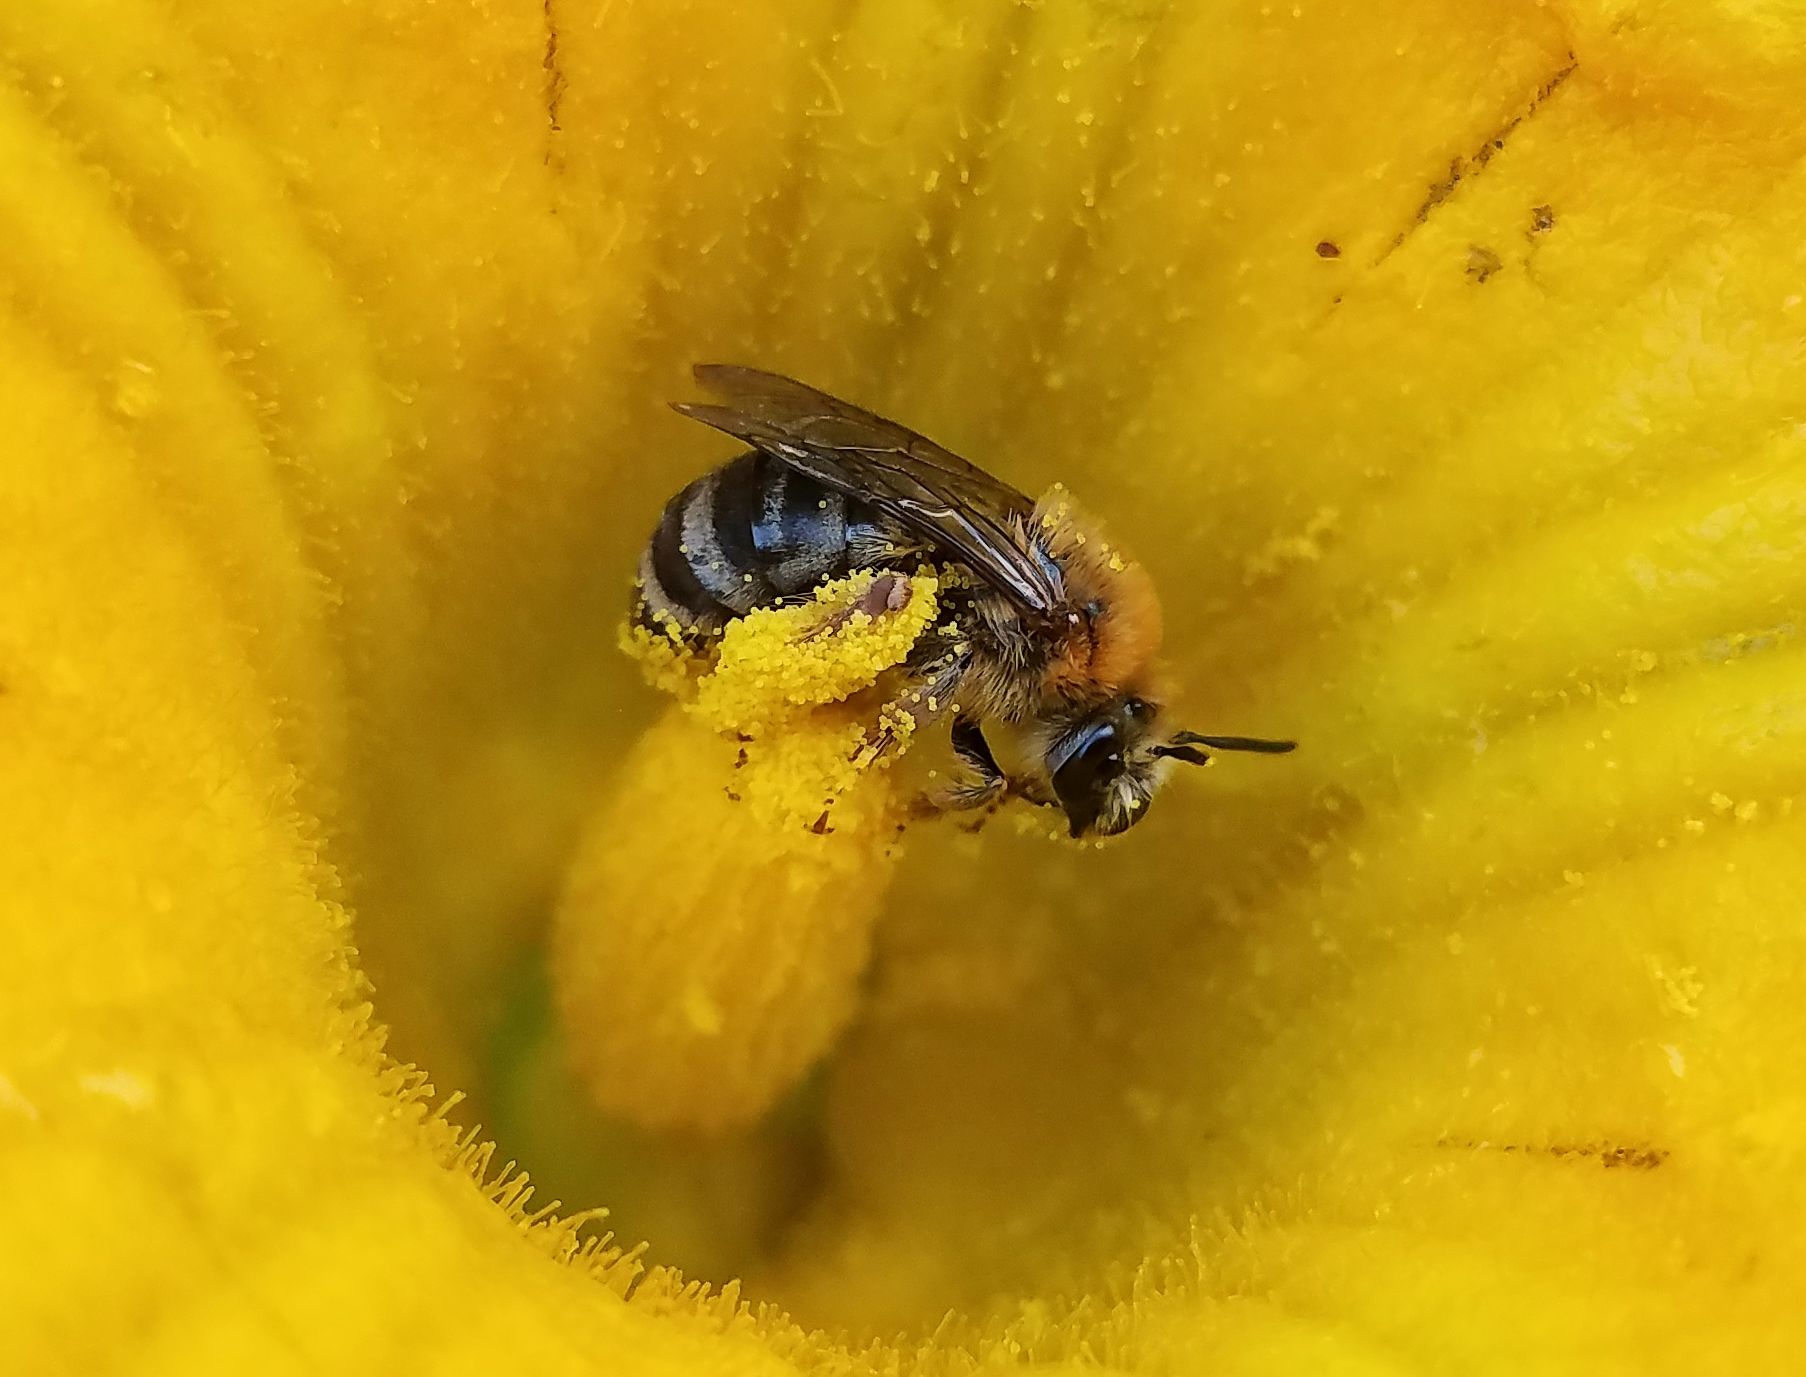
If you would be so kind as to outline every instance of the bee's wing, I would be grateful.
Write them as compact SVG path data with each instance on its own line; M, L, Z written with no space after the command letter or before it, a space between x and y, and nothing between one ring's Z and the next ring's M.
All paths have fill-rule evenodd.
M913 431L786 377L741 366L710 364L693 369L698 382L722 399L722 404L675 404L675 410L753 445L833 489L874 504L928 542L937 553L964 566L1031 616L1048 615L1063 596L1057 571L1026 546L1034 504L1025 495Z

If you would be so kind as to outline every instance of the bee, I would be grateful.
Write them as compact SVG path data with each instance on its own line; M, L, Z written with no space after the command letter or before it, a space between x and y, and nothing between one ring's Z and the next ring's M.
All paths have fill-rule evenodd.
M638 564L636 617L700 650L731 621L756 609L808 599L822 582L862 569L906 575L929 568L942 575L941 616L918 640L901 669L904 688L894 700L916 728L951 717L951 745L971 777L937 799L938 808L967 809L996 804L1013 794L1063 811L1072 837L1116 835L1142 819L1175 762L1202 766L1211 750L1284 753L1294 741L1200 734L1167 726L1156 659L1161 637L1160 608L1148 573L1113 546L1057 489L1038 502L924 437L894 422L784 376L740 366L709 364L694 368L695 380L719 402L674 404L675 410L752 446L671 498ZM984 730L1001 723L1019 735L1029 775L1013 780L999 765ZM881 726L871 748L882 753L897 737Z

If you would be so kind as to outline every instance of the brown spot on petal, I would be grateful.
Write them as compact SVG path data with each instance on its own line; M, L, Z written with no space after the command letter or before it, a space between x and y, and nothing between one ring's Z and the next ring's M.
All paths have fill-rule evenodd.
M1516 1153L1565 1159L1593 1159L1606 1169L1653 1170L1663 1165L1669 1156L1668 1150L1655 1147L1629 1147L1606 1142L1558 1143L1539 1145L1444 1138L1436 1146L1480 1152Z
M1502 261L1492 249L1481 245L1469 247L1465 269L1466 276L1477 285L1483 284L1503 266Z
M1563 63L1530 94L1518 111L1510 115L1468 156L1453 158L1445 174L1430 184L1424 199L1410 220L1398 233L1378 261L1383 262L1423 225L1435 210L1452 196L1460 185L1480 172L1502 151L1513 134L1542 111L1545 103L1577 69L1577 61L1570 52Z

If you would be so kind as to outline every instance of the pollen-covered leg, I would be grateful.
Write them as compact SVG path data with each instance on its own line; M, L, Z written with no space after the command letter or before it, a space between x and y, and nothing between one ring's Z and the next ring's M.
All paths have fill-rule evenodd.
M858 750L858 757L864 765L874 764L899 751L922 729L959 712L956 697L970 663L968 656L947 656L928 665L919 684L884 705L877 724Z

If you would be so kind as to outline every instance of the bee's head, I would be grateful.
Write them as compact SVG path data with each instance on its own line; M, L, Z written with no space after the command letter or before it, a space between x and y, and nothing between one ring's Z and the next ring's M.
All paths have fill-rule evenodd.
M1295 742L1239 737L1206 736L1184 730L1169 735L1158 729L1159 706L1144 698L1128 693L1064 727L1049 740L1043 762L1074 839L1091 833L1110 837L1126 830L1145 817L1153 797L1176 761L1201 765L1210 759L1203 748L1280 754L1294 749Z

